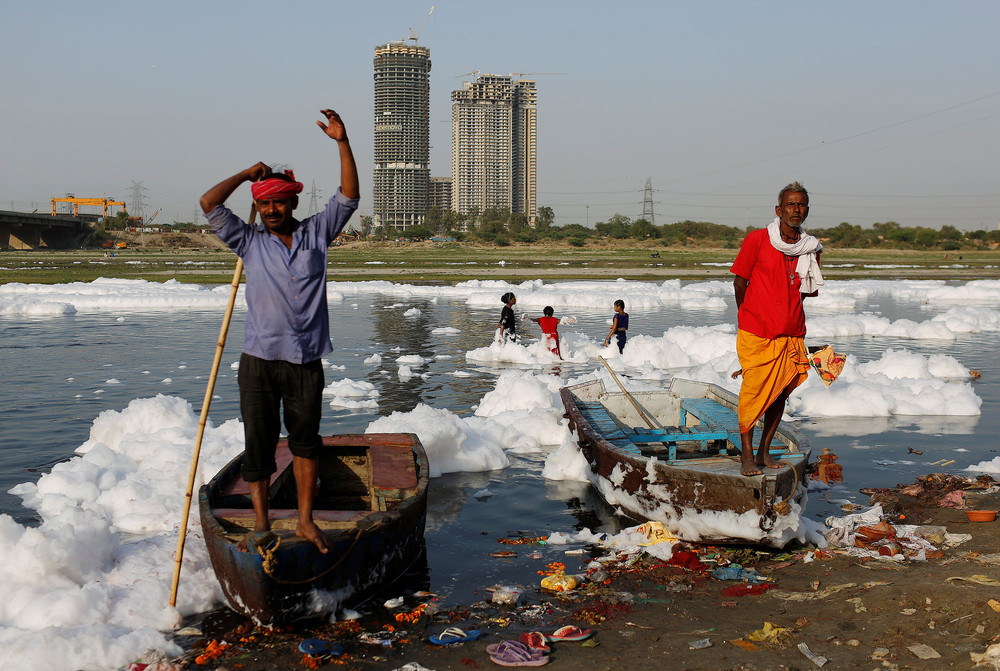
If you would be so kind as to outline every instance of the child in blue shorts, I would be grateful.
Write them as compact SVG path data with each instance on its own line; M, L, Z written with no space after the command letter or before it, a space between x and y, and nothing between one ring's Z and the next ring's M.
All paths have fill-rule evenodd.
M614 314L610 331L604 342L606 348L609 344L612 336L616 336L619 352L622 353L626 342L627 337L626 333L628 328L629 316L624 310L625 306L624 301L619 299L614 302Z

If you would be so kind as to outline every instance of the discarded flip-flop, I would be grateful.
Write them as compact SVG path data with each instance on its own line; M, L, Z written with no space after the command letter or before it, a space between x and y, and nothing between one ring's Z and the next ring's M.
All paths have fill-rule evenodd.
M344 648L338 643L331 643L322 639L314 638L302 640L298 648L300 652L313 656L338 656L343 654Z
M548 656L540 652L532 650L518 641L506 640L499 643L486 646L486 650L493 662L501 666L514 667L531 667L545 665L549 660Z
M572 625L568 625L558 629L554 632L548 635L548 639L555 641L581 641L586 639L592 635L591 631L587 629L581 629Z
M429 637L429 641L437 645L447 645L475 641L480 637L481 633L479 630L472 630L466 631L456 627L451 627L438 634Z
M551 650L551 648L547 643L547 638L541 632L525 632L520 635L519 640L530 649L536 651L547 652Z

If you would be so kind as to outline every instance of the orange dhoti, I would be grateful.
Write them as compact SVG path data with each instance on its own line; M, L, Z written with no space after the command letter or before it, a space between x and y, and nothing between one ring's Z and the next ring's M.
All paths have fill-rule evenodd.
M737 353L742 369L742 384L739 396L738 416L740 432L749 431L770 405L785 391L790 391L805 381L810 364L803 337L779 337L775 339L763 338L738 329L737 340Z

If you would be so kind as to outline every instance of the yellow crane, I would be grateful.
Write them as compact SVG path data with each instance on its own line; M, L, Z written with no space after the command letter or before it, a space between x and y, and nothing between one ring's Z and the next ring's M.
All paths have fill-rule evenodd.
M69 197L65 198L51 198L51 211L52 215L56 215L56 204L62 202L73 203L73 216L79 216L78 209L80 205L99 207L103 207L103 216L107 216L109 206L120 206L124 211L125 207L125 202L104 198L81 198Z

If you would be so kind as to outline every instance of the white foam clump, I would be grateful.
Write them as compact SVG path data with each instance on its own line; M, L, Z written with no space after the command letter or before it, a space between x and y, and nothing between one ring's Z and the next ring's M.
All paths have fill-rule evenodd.
M956 336L946 323L934 319L918 323L908 319L901 319L893 322L888 319L872 314L844 314L832 316L820 316L807 318L807 333L812 338L825 338L870 335L914 339L954 340Z
M556 393L561 384L555 376L535 376L529 372L509 372L500 375L493 391L486 393L474 416L466 417L420 404L410 412L396 412L376 420L367 427L366 433L395 432L411 432L417 434L427 453L432 477L451 472L477 472L505 468L510 464L505 451L522 452L541 450L543 446L561 444L568 433Z
M433 408L421 403L410 412L395 412L388 416L377 419L368 426L365 433L413 433L417 434L428 456L430 477L434 477L453 472L477 472L507 468L509 461L500 444L499 436L503 433L501 428L494 422L473 417L461 418L448 410Z
M118 668L153 647L174 656L182 651L161 632L175 628L182 616L209 609L223 597L210 565L195 508L191 516L176 609L168 605L178 530L198 420L186 400L162 395L133 401L121 412L106 410L94 420L89 439L77 449L77 456L56 465L35 483L24 483L10 490L42 518L39 527L23 527L7 515L0 516L0 547L4 547L4 561L0 563L0 584L4 584L4 599L0 601L0 644L4 649L4 667L65 670ZM195 490L242 449L242 426L233 420L217 428L208 425L204 434Z
M373 353L372 355L366 358L363 362L364 364L377 366L381 364L382 359L381 355L377 353Z
M459 329L454 327L438 327L431 330L431 334L444 335L457 335L463 332Z
M378 407L379 392L372 383L365 381L356 381L349 378L345 378L327 385L323 392L323 396L330 396L334 398L329 402L329 406L350 409L372 409Z
M414 318L422 315L422 311L418 308L414 307L405 311L403 314L404 317L409 317Z
M983 461L969 466L964 470L979 473L996 474L1000 474L1000 455L990 460Z
M559 392L564 383L560 378L550 375L534 375L528 372L504 372L498 379L495 388L484 396L475 412L476 417L488 417L519 435L504 447L515 452L537 452L542 445L559 445L567 431Z
M980 414L982 401L976 394L970 382L970 371L949 355L922 355L905 350L888 349L878 360L860 364L852 354L847 356L843 372L829 387L825 387L817 375L811 373L804 384L797 388L789 399L787 411L794 416L833 417L845 416L866 417L886 417L894 415L946 415L971 416Z
M229 285L207 288L200 285L182 283L172 279L161 283L139 280L98 278L94 281L49 285L10 283L0 286L0 315L12 311L16 314L27 314L18 306L27 301L40 306L32 310L31 314L71 314L75 312L90 312L112 309L134 311L193 309L220 309L226 307L231 290ZM237 302L238 307L245 308L241 290Z

